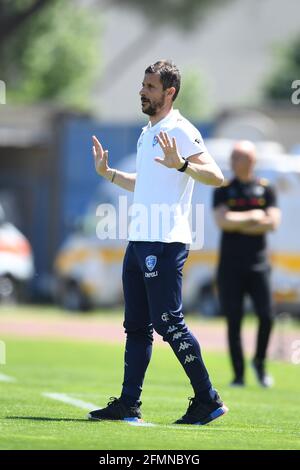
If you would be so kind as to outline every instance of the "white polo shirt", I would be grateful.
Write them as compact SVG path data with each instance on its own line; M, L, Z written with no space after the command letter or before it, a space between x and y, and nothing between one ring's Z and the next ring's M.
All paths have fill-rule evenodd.
M165 158L157 140L157 135L162 131L166 131L170 138L175 137L180 155L185 158L206 151L201 134L195 127L176 110L171 110L166 117L152 127L150 122L143 129L137 144L136 176L133 204L129 212L130 219L129 234L129 241L157 241L169 243L173 242L192 243L191 230L189 224L189 216L194 180L186 174L166 167L154 160L155 157Z

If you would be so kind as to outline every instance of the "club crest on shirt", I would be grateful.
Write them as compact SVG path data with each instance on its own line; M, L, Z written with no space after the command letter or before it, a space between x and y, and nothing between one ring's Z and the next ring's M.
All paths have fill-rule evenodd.
M156 265L157 261L157 257L154 255L150 255L146 257L145 262L146 266L149 271L153 271L153 270Z
M253 192L255 196L262 196L264 192L264 187L260 186L261 185L257 185L253 188Z
M158 137L156 136L154 136L152 143L152 147L154 147L158 142Z

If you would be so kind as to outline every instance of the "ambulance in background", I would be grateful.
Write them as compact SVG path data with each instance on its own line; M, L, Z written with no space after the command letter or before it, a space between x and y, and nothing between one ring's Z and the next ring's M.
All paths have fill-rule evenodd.
M26 295L25 290L27 282L31 279L34 273L34 266L32 250L29 242L23 234L12 224L6 220L4 212L0 204L0 303L14 303L25 299Z
M91 207L82 221L81 230L69 236L61 248L55 261L56 291L56 300L67 309L76 310L85 310L98 306L112 306L122 303L122 294L121 275L123 254L127 243L123 240L99 240L96 235L96 227L99 220L96 216L96 206L101 203L110 203L118 207L119 196L127 196L128 207L132 201L132 194L106 182L101 187L99 198ZM282 223L277 231L268 235L270 254L273 268L272 281L273 294L278 312L286 311L300 316L300 218L298 217L300 204L300 157L285 154L283 148L277 142L257 142L258 158L255 172L258 178L264 178L276 187L279 207L282 211ZM193 217L192 229L199 232L203 230L204 244L202 249L194 250L192 244L189 256L184 268L184 276L183 293L185 310L197 310L210 317L219 314L219 307L216 294L215 277L219 246L220 232L215 223L212 211L212 198L213 188L195 183L192 206L194 211L196 204L203 204L204 212L204 221ZM231 178L230 154L235 141L227 139L206 139L208 149L223 171L225 178ZM117 166L122 170L135 172L135 155L129 155Z

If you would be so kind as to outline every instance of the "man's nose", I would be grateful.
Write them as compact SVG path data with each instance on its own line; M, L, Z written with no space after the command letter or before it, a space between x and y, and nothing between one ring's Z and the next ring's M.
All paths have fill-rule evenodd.
M142 86L139 93L141 97L142 96L146 97L146 90L145 86L142 85Z

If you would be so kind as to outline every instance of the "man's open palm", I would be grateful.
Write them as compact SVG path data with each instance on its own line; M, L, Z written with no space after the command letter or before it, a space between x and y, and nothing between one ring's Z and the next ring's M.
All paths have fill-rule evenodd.
M173 137L171 141L167 133L162 131L161 131L159 135L157 136L158 142L164 154L164 159L157 157L156 156L155 161L169 168L173 168L177 169L182 167L184 163L184 159L179 155L175 137Z
M93 137L93 153L96 171L99 175L104 176L108 169L108 151L106 150L104 151L102 146L98 139L94 135Z

